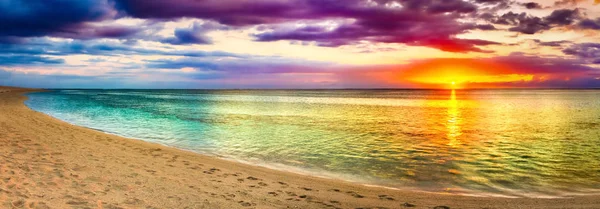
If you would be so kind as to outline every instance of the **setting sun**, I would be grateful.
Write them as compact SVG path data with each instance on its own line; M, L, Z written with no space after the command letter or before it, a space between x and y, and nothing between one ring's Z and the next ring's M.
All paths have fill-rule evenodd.
M499 63L484 61L468 61L452 59L442 59L442 60L418 62L407 66L403 69L392 72L394 75L382 74L381 77L385 77L392 82L402 82L411 83L422 88L478 88L483 86L487 88L492 87L503 87L506 83L517 82L528 82L533 80L534 75L521 73L512 68Z

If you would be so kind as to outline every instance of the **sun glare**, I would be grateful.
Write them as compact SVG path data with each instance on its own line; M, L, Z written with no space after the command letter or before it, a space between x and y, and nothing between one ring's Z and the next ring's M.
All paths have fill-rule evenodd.
M457 82L455 81L451 81L450 84L450 89L452 89L453 90L457 88Z
M419 85L425 88L445 88L452 89L475 88L478 86L502 86L503 83L512 82L527 82L533 80L533 75L529 74L523 74L519 73L514 70L503 65L491 62L475 61L466 62L461 60L446 59L435 61L426 61L409 66L398 73L395 79L404 80Z

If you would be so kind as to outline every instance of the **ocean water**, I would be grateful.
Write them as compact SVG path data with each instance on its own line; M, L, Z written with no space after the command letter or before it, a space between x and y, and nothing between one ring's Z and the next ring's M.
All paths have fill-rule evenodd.
M600 91L594 90L57 90L30 94L26 104L33 109L71 123L111 133L248 163L309 174L395 188L457 194L550 197L600 193Z

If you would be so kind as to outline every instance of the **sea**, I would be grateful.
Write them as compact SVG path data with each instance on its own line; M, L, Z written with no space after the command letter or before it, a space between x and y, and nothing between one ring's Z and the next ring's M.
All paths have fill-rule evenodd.
M577 195L600 194L600 90L513 89L473 90L225 90L74 90L61 89L28 94L26 105L32 109L73 124L113 134L178 148L239 162L276 169L376 186L407 190L480 196L531 197L563 197Z

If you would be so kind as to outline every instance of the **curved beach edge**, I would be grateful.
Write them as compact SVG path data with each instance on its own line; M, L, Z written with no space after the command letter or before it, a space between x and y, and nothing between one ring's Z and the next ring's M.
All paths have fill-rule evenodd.
M22 207L35 208L67 208L71 207L90 208L293 208L485 208L600 208L600 196L580 196L554 199L530 198L477 197L409 191L362 185L355 183L306 175L235 162L139 140L125 138L70 124L30 109L23 103L27 98L24 94L43 90L6 87L0 87L0 175L0 208Z

